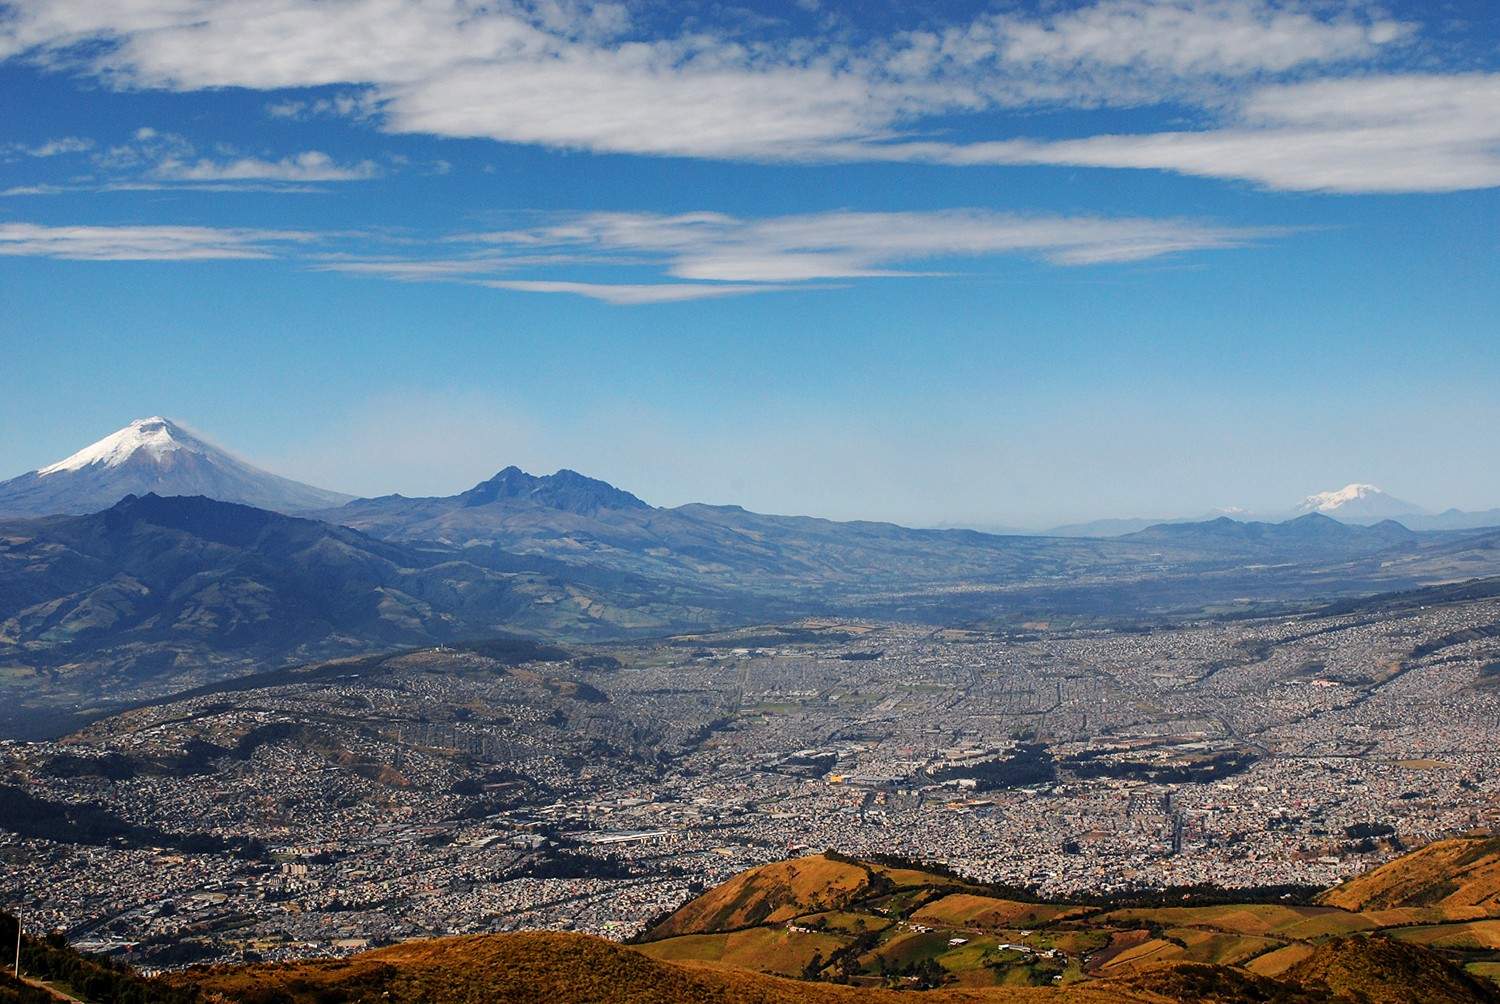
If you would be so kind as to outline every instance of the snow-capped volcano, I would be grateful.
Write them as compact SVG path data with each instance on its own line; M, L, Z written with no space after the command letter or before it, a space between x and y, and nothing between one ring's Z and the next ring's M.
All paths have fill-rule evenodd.
M1311 495L1305 498L1293 508L1297 515L1318 513L1351 522L1376 521L1406 515L1425 514L1426 510L1411 503L1395 498L1376 486L1368 484L1350 484L1339 490Z
M103 510L130 494L198 495L284 512L295 512L332 507L351 500L349 496L286 479L256 467L207 442L166 418L154 417L139 420L58 462L0 484L0 512L27 515L79 514Z
M208 452L214 449L176 425L161 417L134 420L126 427L59 462L40 469L34 473L44 476L67 471L78 471L95 464L111 468L120 467L130 462L137 453L144 452L146 459L160 466L166 454L185 449L195 449L199 452Z

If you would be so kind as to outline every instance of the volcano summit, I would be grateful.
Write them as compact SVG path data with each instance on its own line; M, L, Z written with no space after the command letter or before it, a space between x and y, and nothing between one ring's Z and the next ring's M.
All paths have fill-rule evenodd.
M256 467L208 443L167 418L142 418L59 462L0 483L0 513L20 515L84 514L108 508L128 495L199 495L286 513L295 513L341 505L353 497L292 481Z

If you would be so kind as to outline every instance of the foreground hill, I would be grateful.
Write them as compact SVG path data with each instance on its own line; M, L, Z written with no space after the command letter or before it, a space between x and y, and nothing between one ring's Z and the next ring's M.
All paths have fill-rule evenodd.
M1193 902L1195 893L1160 896L1162 905L1104 901L1090 905L1038 902L1025 894L980 886L928 869L822 855L755 868L683 905L644 934L641 950L661 960L720 964L873 987L910 985L982 988L1084 983L1186 994L1178 999L1292 1000L1294 991L1315 1000L1470 1002L1500 1000L1488 977L1500 933L1500 906L1487 894L1500 867L1500 839L1442 841L1306 902L1272 892L1262 902ZM1420 913L1387 907L1447 892L1449 907Z
M856 861L828 854L756 868L686 905L655 931L692 930L633 948L587 935L538 931L409 941L340 959L197 967L145 981L126 967L89 963L58 941L24 940L22 959L27 972L93 998L184 1004L339 1004L362 1001L402 1004L473 1001L500 1004L850 1004L912 1001L912 991L937 1004L1498 1004L1496 985L1461 968L1443 953L1405 939L1349 932L1373 918L1332 908L1244 902L1170 908L1024 903L921 866ZM1416 871L1438 875L1443 862L1477 854L1493 863L1496 853L1473 840L1440 844L1411 864ZM30 991L0 978L0 1000L33 1000ZM753 962L733 944L754 939L762 932ZM0 935L14 921L0 916Z
M407 944L365 953L346 961L320 961L269 966L217 967L176 976L172 981L208 996L246 1004L325 1004L329 1001L387 1001L391 1004L469 1001L523 1004L545 1001L560 1004L845 1004L910 1001L910 995L803 982L730 968L656 961L630 948L588 936L549 932L473 936ZM1085 987L1061 995L1055 991L1013 990L979 996L941 991L922 999L934 1004L953 1004L958 1001L1030 1002L1061 1001L1080 1004L1159 1003L1170 999L1136 987Z
M1423 910L1450 916L1500 916L1500 838L1479 838L1437 842L1349 881L1319 896L1319 903L1354 911Z
M501 1004L778 1004L890 1004L913 999L910 992L800 981L721 966L656 961L630 948L587 936L548 932L472 936L404 944L341 960L192 970L169 979L167 984L215 1000L249 1004L327 1004L331 1001L378 1001L400 1004L481 1000ZM1431 952L1360 939L1343 941L1309 961L1306 971L1331 983L1276 981L1222 966L1156 967L1144 973L1059 987L940 988L926 992L918 999L936 1004L1164 1004L1274 1001L1283 1004L1389 1004L1413 1001L1435 1004L1488 1004L1497 998L1487 986L1462 974Z

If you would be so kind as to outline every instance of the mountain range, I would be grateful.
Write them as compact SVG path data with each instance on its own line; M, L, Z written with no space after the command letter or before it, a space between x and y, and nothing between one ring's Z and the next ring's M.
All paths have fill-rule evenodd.
M477 530L482 537L490 531L486 519L456 512L501 502L518 505L529 503L586 517L604 509L660 512L628 492L566 469L538 479L510 466L491 479L451 498L405 498L396 494L367 500L283 478L246 462L173 421L159 416L138 420L60 461L0 483L0 515L82 514L107 508L127 495L199 495L295 515L314 513L333 522L359 521L370 527L392 523L402 535L453 537ZM1471 513L1451 508L1438 514L1397 498L1374 485L1354 483L1334 491L1315 493L1282 510L1258 513L1236 508L1220 509L1195 518L1110 518L1050 528L1042 536L1120 536L1163 523L1203 522L1226 516L1243 522L1278 522L1313 513L1364 526L1391 518L1415 530L1500 528L1500 508ZM1005 525L965 526L944 523L937 529L971 529L996 535L1026 535L1025 531Z
M1320 514L1352 525L1368 525L1391 519L1413 530L1456 530L1500 526L1500 508L1468 513L1453 507L1441 513L1433 513L1415 504L1398 499L1375 485L1354 483L1337 490L1312 494L1287 509L1264 513L1255 513L1239 508L1222 509L1194 518L1110 518L1054 527L1046 531L1047 536L1112 537L1136 532L1159 524L1201 522L1224 517L1243 522L1279 522L1310 514Z
M1016 536L755 514L734 506L652 507L630 493L569 470L538 478L512 467L456 496L430 498L385 497L352 501L257 470L161 418L137 422L63 462L0 485L0 510L48 508L64 514L0 518L0 668L14 698L0 718L24 714L31 705L86 707L152 696L276 666L378 649L498 636L580 640L666 634L810 616L849 616L1001 631L1036 624L1095 624L1250 612L1500 574L1500 530L1423 532L1392 521L1350 526L1315 511L1277 524L1220 519L1153 526L1109 539ZM197 495L128 494L95 511L90 507L145 478L164 491L197 490Z

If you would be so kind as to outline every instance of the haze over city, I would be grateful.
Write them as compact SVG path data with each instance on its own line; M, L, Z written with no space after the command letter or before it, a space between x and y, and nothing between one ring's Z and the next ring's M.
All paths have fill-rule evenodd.
M122 8L30 0L0 8L0 290L6 392L0 400L0 480L53 463L143 415L168 415L275 472L348 494L452 495L512 464L539 474L571 467L662 506L701 500L818 516L1034 527L1109 516L1198 516L1221 506L1280 512L1306 495L1363 481L1433 510L1500 506L1500 475L1486 462L1500 405L1494 392L1500 23L1492 4L1185 2L681 5L284 2L273 5L145 2Z

